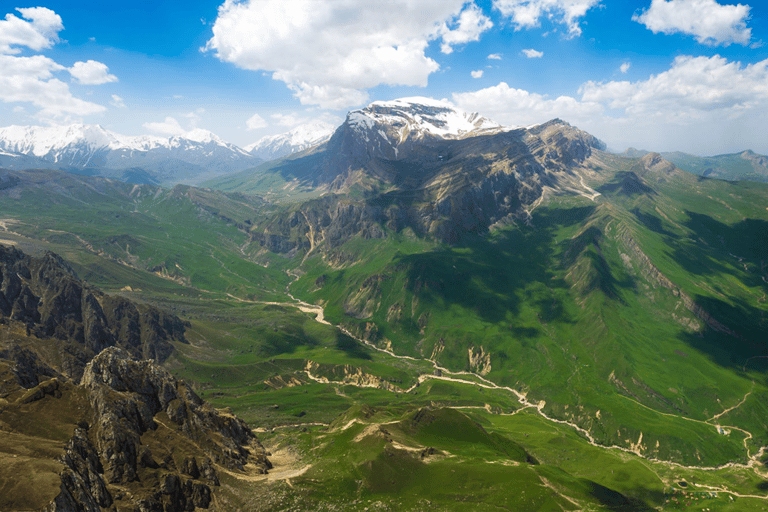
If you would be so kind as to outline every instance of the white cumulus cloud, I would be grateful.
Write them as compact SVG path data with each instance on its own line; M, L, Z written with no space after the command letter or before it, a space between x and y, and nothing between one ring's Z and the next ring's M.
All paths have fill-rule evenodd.
M540 58L544 56L543 52L535 50L536 49L523 49L521 53L525 55L528 58Z
M503 124L521 126L540 123L556 117L563 119L604 139L612 148L621 149L631 146L658 151L680 150L705 155L733 152L750 148L765 148L764 126L768 123L768 60L746 65L716 55L712 57L679 56L675 59L669 69L643 80L631 81L586 82L579 88L578 96L562 96L555 98L511 87L504 83L476 91L453 94L453 101L464 110L492 114L493 119Z
M572 97L562 96L551 100L546 96L510 87L506 82L502 82L497 85L473 92L459 93L454 93L452 97L454 103L467 112L493 113L493 120L509 126L524 126L541 123L554 118L559 117L570 121L577 122L602 112L602 108L599 104L591 102L581 102Z
M677 56L669 70L639 82L613 81L605 83L587 82L579 89L584 100L601 102L615 109L623 109L630 114L641 115L652 113L659 117L696 119L706 112L719 111L728 116L737 115L743 111L756 108L768 108L768 59L754 64L743 66L738 62L732 62L723 57L717 55L712 57Z
M267 121L262 118L258 113L254 113L246 122L246 126L248 131L256 130L267 127L268 125Z
M620 72L623 74L627 73L631 66L631 63L629 62L625 62L620 65Z
M343 121L330 113L320 113L309 110L302 112L274 113L269 116L272 121L272 125L281 127L285 129L291 129L303 125L311 125L324 124L333 126L337 126Z
M39 119L48 121L65 118L71 121L73 116L83 116L99 113L107 110L104 106L82 100L73 96L67 84L56 76L69 69L43 55L18 56L23 47L36 52L49 48L59 41L58 32L64 29L61 17L51 10L43 7L18 8L21 18L11 13L6 14L5 19L0 21L0 101L30 103L40 109L35 114ZM98 77L94 72L93 64L100 64L93 61L76 63L69 71L76 80L82 77L85 83Z
M143 127L154 133L167 136L182 135L187 132L174 117L167 116L163 122L148 122L143 124Z
M366 0L341 0L322 2L311 0L227 0L219 7L218 16L213 26L213 36L204 48L223 61L232 63L240 68L270 72L273 79L285 82L302 103L337 109L359 105L368 99L366 90L381 84L413 86L426 86L430 75L439 69L438 63L424 54L430 42L442 40L444 52L454 45L475 40L491 23L474 4L465 0L394 0L387 2L370 2Z
M476 79L478 79L482 77L484 73L484 71L482 70L474 70L476 71L471 71L471 76Z
M516 30L538 27L542 18L546 18L558 23L565 24L568 28L568 34L572 37L581 35L580 21L586 14L589 9L598 5L600 0L493 0L493 6L499 10L503 16L508 17L515 26Z
M441 51L446 54L450 54L453 50L452 46L479 40L482 33L493 27L493 24L489 18L483 14L481 9L474 4L469 4L460 14L457 21L452 24L456 28L449 28L449 24L444 24L440 32L442 39Z
M110 74L108 67L103 63L92 60L84 62L77 62L68 70L72 76L78 83L88 85L99 85L112 82L118 82L117 76Z
M502 58L501 54L489 54L487 58L487 59L492 60L502 60Z
M71 93L68 84L56 78L53 74L67 69L48 57L37 55L30 57L19 57L0 54L0 100L7 102L28 102L42 109L38 115L49 119L66 115L88 115L98 113L107 110L103 106L76 98Z
M127 106L126 105L123 98L118 95L114 94L111 95L112 101L111 99L110 104L118 108L124 108Z
M58 34L63 28L62 19L53 11L43 7L17 8L23 19L11 13L6 14L5 20L0 20L0 53L11 54L19 53L19 46L24 46L36 51L48 48L59 41Z
M694 36L699 43L710 45L727 45L734 43L745 45L749 44L751 37L751 29L746 26L751 6L741 4L733 5L722 5L713 0L653 0L650 7L640 14L635 14L632 19L644 25L654 33L660 33L669 34L680 33Z

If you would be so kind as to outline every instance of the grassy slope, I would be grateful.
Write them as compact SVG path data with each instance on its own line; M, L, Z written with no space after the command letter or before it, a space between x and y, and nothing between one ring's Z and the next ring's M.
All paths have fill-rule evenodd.
M301 183L300 180L305 177L302 172L310 173L320 162L317 153L302 157L288 157L266 162L254 168L235 173L203 183L203 186L227 192L236 191L244 193L260 195L270 201L280 202L285 201L293 202L306 200L320 195L320 192ZM293 162L293 165L284 167L284 162ZM297 167L294 163L298 161L301 165ZM290 167L291 171L287 172L286 168Z

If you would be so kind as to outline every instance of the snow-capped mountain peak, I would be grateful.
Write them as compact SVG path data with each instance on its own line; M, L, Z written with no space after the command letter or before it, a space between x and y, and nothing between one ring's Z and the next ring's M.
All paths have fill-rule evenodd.
M387 101L376 101L362 109L350 112L347 117L347 123L356 130L362 132L375 129L397 144L409 138L420 138L426 135L447 139L461 138L472 132L491 129L500 129L502 126L476 113L469 114L460 110L448 102L420 97L414 97Z
M390 160L400 160L408 157L416 147L430 141L455 140L473 136L492 133L504 129L501 125L477 114L464 112L448 102L428 98L414 97L394 100L374 102L364 108L350 112L342 128L345 140L357 148L351 152L358 155L367 155Z
M270 160L283 157L293 153L305 150L328 140L335 130L335 126L325 122L313 122L298 126L287 132L281 134L263 137L256 142L244 147L246 151L265 160Z
M197 128L184 133L183 135L175 136L172 138L179 139L185 139L196 142L203 143L210 143L212 142L223 145L228 144L213 133L207 130L199 128Z

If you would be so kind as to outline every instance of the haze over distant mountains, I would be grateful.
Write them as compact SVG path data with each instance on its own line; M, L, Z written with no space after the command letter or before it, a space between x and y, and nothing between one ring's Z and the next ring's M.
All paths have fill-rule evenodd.
M182 136L174 136L167 138L144 135L134 137L117 134L97 125L75 124L61 127L13 126L0 129L0 166L12 169L35 168L61 169L142 182L169 183L173 182L192 183L208 178L251 167L261 161L235 145L226 142L210 132L200 129L191 131Z
M326 123L315 123L300 126L283 134L265 137L245 148L241 148L220 138L207 130L197 129L170 138L149 135L125 136L96 125L77 124L51 127L31 126L11 126L0 129L0 167L11 169L37 168L66 170L80 174L97 175L138 183L191 184L253 167L264 161L282 157L309 148L328 139L336 128Z
M727 180L768 182L768 157L756 153L751 150L746 150L738 153L709 156L698 156L680 152L660 153L664 158L684 170L704 177ZM630 157L641 157L649 152L630 148L623 154Z
M447 102L417 97L374 102L364 108L351 111L342 125L337 127L325 122L306 123L281 134L266 136L242 148L204 129L196 129L170 137L148 135L132 136L121 135L97 125L75 124L64 126L10 126L0 129L0 167L11 169L59 169L79 174L103 176L128 182L170 185L179 183L196 185L252 169L263 163L287 157L324 144L332 144L330 153L372 157L394 161L410 159L414 141L462 139L469 135L517 129L503 126L477 113L465 113ZM768 158L747 150L737 154L702 157L679 152L662 153L665 158L687 171L707 177L735 180L768 181ZM640 156L648 152L629 148L625 156ZM345 147L356 140L359 148ZM343 175L334 171L335 178Z

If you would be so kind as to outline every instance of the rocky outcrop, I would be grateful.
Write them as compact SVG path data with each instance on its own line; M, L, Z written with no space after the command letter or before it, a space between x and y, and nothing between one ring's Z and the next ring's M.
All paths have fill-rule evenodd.
M202 447L214 462L232 469L243 469L246 464L252 464L266 472L271 466L263 449L246 424L240 419L217 411L200 399L191 388L151 361L135 361L125 350L111 346L87 364L81 384L87 390L96 420L94 425L96 446L105 459L105 473L109 483L124 483L136 480L138 474L139 456L138 449L142 435L148 431L157 429L162 420L157 418L162 412L169 421L165 426L179 431Z
M490 353L485 352L485 348L481 346L479 347L472 347L468 348L468 358L470 371L477 373L483 376L487 375L492 370Z
M385 380L378 376L364 372L362 368L349 365L325 365L309 360L306 364L304 371L309 378L314 381L329 384L351 385L356 387L380 389L395 393L403 393L404 390Z
M677 169L674 164L666 160L658 153L651 152L643 156L640 160L640 162L646 172L650 172L662 175L670 175L676 171Z
M109 346L120 346L136 357L164 361L173 350L172 341L185 342L184 333L186 325L181 319L149 306L136 304L122 297L107 295L79 280L73 269L59 255L49 252L40 258L31 257L14 248L0 245L0 321L12 323L25 331L27 338L52 339L58 342L47 348L49 359L61 360L59 372L76 380L80 378L86 363L97 353ZM19 353L19 357L30 358Z
M265 473L272 467L261 444L242 420L213 408L198 397L189 387L152 361L136 361L125 350L111 346L98 355L87 365L80 385L63 384L57 379L50 379L19 395L22 390L16 390L13 408L25 407L26 414L32 414L27 404L44 400L55 400L47 405L82 410L84 404L90 404L89 421L79 420L59 460L63 466L59 493L43 510L47 512L99 512L105 509L172 512L190 512L196 509L207 509L212 502L214 490L219 484L218 468L238 471L247 468L249 473ZM0 426L5 411L0 408ZM67 429L63 423L55 428Z
M100 512L102 508L106 508L112 505L113 500L104 480L101 462L99 455L88 440L86 430L77 426L72 437L65 447L65 453L61 460L65 467L61 474L61 493L45 508L43 512L60 512L69 511Z

